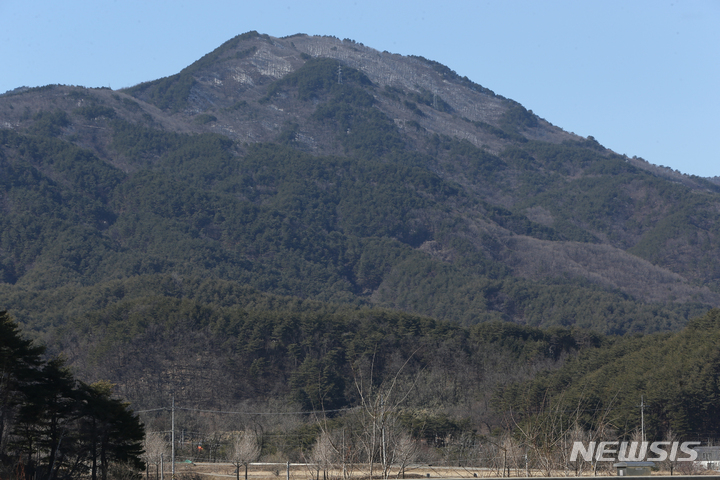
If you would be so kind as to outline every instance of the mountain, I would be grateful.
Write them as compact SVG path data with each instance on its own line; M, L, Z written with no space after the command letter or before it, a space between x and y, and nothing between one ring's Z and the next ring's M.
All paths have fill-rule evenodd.
M681 174L614 153L594 140L567 133L519 105L431 60L376 51L352 40L301 35L277 38L250 32L234 38L175 75L117 91L55 85L32 89L20 88L0 96L0 304L24 324L42 333L67 325L69 320L127 305L146 297L189 299L208 305L228 306L227 291L242 289L244 295L316 301L338 308L385 308L468 325L497 319L532 326L582 327L613 334L675 330L720 303L720 186L710 180Z

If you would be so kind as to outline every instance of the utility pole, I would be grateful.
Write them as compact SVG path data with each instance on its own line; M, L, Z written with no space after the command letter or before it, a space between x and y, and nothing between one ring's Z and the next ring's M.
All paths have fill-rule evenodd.
M171 422L171 444L172 442L171 451L171 462L172 460L171 469L171 479L175 480L175 400L174 393L172 399Z

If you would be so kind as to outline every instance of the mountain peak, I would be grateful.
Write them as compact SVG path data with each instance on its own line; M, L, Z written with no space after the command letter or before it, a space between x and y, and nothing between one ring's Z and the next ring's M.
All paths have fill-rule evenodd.
M215 116L225 120L219 110L242 100L263 98L268 85L297 70L310 58L332 58L342 65L364 73L376 88L374 94L383 109L400 125L417 123L427 131L463 138L476 145L496 151L502 148L495 131L514 116L531 118L534 128L523 133L526 137L558 142L580 138L553 127L527 111L520 105L495 94L490 90L459 76L447 67L421 57L408 57L375 50L353 41L324 36L309 36L301 34L280 38L249 32L234 38L174 76L129 88L128 93L165 109L191 116L211 112ZM277 119L272 125L281 125L287 121L296 121L298 116L284 109L285 115L268 114ZM392 98L417 105L417 109L392 106ZM258 131L252 131L254 137L267 138ZM237 138L243 141L252 141L251 137L242 138L241 133ZM267 109L283 108L271 105Z

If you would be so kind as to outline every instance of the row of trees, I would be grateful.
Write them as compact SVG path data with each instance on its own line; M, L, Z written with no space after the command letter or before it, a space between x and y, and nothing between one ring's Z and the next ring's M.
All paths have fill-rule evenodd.
M509 416L506 430L484 435L468 431L429 438L407 427L406 397L414 391L414 387L400 386L392 378L375 387L366 384L366 379L356 378L355 387L362 399L359 406L341 413L316 411L302 427L283 431L269 431L246 424L242 429L229 432L214 432L202 440L191 442L191 450L200 445L211 452L207 458L204 454L192 455L193 460L227 461L233 464L237 480L243 475L247 479L249 465L261 459L265 462L301 461L314 479L371 477L376 478L405 478L406 469L419 463L464 469L482 468L492 470L496 476L529 476L538 472L544 476L580 476L584 474L608 474L612 469L612 463L596 454L592 446L610 441L620 457L624 455L654 457L659 452L649 451L640 429L624 436L610 421L609 411L596 410L591 430L584 429L578 422L563 423L564 413L556 408L547 408L531 419L520 420ZM693 463L685 460L688 452L676 452L668 447L660 447L667 449L664 459L656 462L657 467L671 473L678 471L684 474L696 473ZM163 453L168 460L169 447L164 434L149 434L145 447L148 464L161 465ZM305 437L298 441L299 453L293 456L286 451L278 451L278 435L290 437ZM661 439L667 446L680 438L669 429ZM590 455L573 453L577 441L591 451Z
M416 342L417 350L400 341L392 345L397 355L388 357L382 344L356 355L362 347L359 339L373 336L366 329L352 341L353 322L342 323L346 347L330 343L333 333L327 338L314 337L313 345L328 349L325 358L302 357L296 343L290 349L298 365L308 365L294 395L297 400L301 391L309 412L299 417L303 425L270 425L261 419L234 425L227 430L258 432L237 437L262 446L262 456L269 461L301 461L311 464L315 475L351 477L359 472L385 478L402 474L407 464L416 462L491 468L499 472L538 470L549 476L561 472L577 474L606 471L612 463L570 455L575 443L625 442L658 441L704 441L718 437L716 399L718 388L717 344L720 333L720 309L694 320L681 333L611 339L559 330L551 332L504 323L488 323L471 329L470 338L485 350L500 346L531 363L539 356L555 355L563 359L562 366L544 371L532 379L501 385L493 402L500 420L482 432L478 418L457 419L478 409L478 404L456 404L432 389L427 372L435 368L424 355L441 356L441 347ZM372 325L381 338L411 338L412 332L430 328L411 321L412 317L395 318L399 328L385 329L377 316ZM254 459L234 453L228 434L212 433L216 448L213 457L232 460L239 469ZM289 323L273 323L273 348L279 351L284 337L303 344L304 336ZM684 471L692 467L691 463L679 460L686 456L678 452L662 461L661 469ZM455 406L456 429L440 416L427 414ZM461 332L439 323L428 333L451 337ZM338 403L336 373L342 372L345 403ZM470 395L482 390L467 382L457 387ZM318 332L332 332L331 323L313 323ZM444 375L451 381L450 368L431 378L437 384ZM459 361L454 370L471 373L479 364L463 368ZM249 344L258 342L253 333L240 335ZM349 364L332 363L345 355L354 358ZM462 341L451 350L459 357ZM312 322L306 317L303 328L309 328ZM266 356L268 368L272 368L272 357ZM432 396L442 407L427 401ZM263 323L258 320L251 323L257 328Z
M44 348L22 337L18 326L4 310L0 315L0 458L3 478L54 480L89 475L92 480L106 480L112 468L136 470L144 468L141 458L144 429L138 418L123 401L113 397L112 384L100 382L89 385L76 380L60 358L44 359Z
M339 413L335 410L325 411L321 399L316 410L305 416L302 424L291 427L287 422L278 430L266 431L261 424L245 423L239 430L210 432L202 439L196 437L189 446L183 445L181 457L191 452L191 460L222 460L232 463L238 480L243 469L245 480L248 476L248 466L262 456L269 461L282 459L304 462L314 478L341 477L345 479L367 472L371 477L390 478L391 472L398 476L403 475L406 467L418 458L423 442L404 425L403 410L408 395L414 390L414 386L398 382L397 376L374 386L371 378L364 378L361 373L355 380L355 387L361 399L359 405ZM158 466L169 457L170 450L165 432L147 434L144 457L148 464ZM441 446L442 440L436 440L437 446ZM275 437L286 437L280 441Z

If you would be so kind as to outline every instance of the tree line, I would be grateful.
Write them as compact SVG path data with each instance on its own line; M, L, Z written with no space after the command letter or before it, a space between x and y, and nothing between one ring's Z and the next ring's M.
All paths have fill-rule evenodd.
M106 382L87 384L76 379L61 358L44 358L45 348L23 338L19 328L7 312L1 311L0 316L0 465L2 478L55 480L88 476L93 480L107 480L113 470L140 470L145 467L141 458L144 427L127 403L113 396L113 386Z

